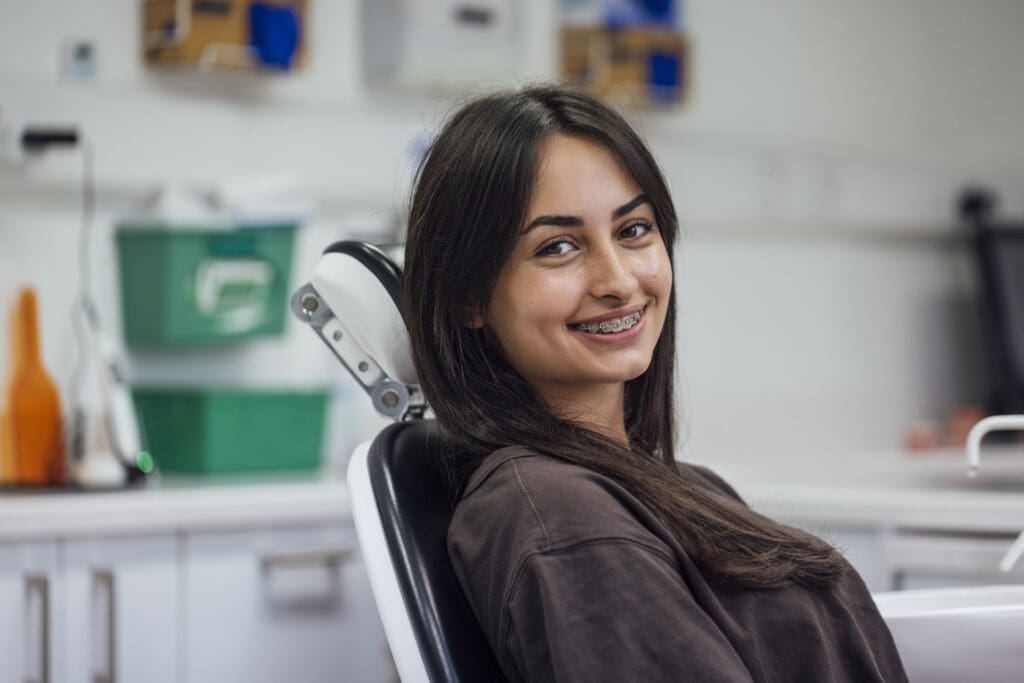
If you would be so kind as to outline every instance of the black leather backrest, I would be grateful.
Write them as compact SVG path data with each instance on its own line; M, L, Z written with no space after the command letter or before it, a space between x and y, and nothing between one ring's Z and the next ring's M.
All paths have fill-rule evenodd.
M431 680L438 682L479 682L504 680L453 571L448 557L445 538L452 511L451 499L443 477L437 466L439 441L434 420L393 423L375 438L368 454L369 473L391 553L412 624Z

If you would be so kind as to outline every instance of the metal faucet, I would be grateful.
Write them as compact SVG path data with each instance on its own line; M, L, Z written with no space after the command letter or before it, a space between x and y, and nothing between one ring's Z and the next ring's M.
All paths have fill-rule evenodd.
M984 418L972 427L967 438L966 453L968 464L967 476L972 478L976 476L980 463L980 446L982 438L989 432L1004 430L1024 430L1024 415L1003 415ZM1003 572L1009 572L1024 553L1024 531L1022 531L1015 540L999 563L999 569Z

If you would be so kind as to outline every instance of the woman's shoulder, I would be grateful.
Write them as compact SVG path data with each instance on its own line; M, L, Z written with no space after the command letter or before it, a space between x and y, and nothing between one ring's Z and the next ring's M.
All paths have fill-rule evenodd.
M672 536L640 501L615 480L585 466L519 446L500 448L485 458L469 478L450 525L457 530L464 524L473 530L506 528L515 530L519 541L539 550L586 540L627 537L648 539L653 535L665 538ZM680 475L700 486L742 503L742 499L729 484L707 467L676 461Z
M692 464L676 460L676 466L682 476L704 487L720 493L745 505L743 500L731 485L710 469L701 465Z
M657 535L660 525L634 497L615 481L584 466L521 447L509 447L498 450L487 457L469 479L462 498L455 511L449 530L449 543L465 542L481 533L490 536L506 536L505 541L525 553L545 551L578 543L606 539L630 539L647 542Z

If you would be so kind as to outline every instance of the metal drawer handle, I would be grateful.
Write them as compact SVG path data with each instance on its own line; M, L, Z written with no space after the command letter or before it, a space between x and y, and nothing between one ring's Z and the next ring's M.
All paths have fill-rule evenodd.
M261 570L266 573L278 569L311 566L322 566L329 568L336 569L350 561L354 551L350 548L337 548L333 549L308 550L267 554L260 558Z
M115 683L116 655L116 603L114 578L112 570L93 570L92 574L94 605L94 609L99 610L98 600L94 600L100 591L106 593L106 650L105 654L106 664L102 671L93 671L92 678L92 683ZM98 618L100 612L96 611L94 615Z
M49 619L50 615L49 584L47 575L26 575L25 580L25 588L26 604L30 604L31 597L34 593L39 595L40 603L40 614L39 655L40 659L38 672L39 678L29 675L24 678L25 683L49 683L50 637L49 639L50 628ZM28 653L26 651L26 663L30 664Z

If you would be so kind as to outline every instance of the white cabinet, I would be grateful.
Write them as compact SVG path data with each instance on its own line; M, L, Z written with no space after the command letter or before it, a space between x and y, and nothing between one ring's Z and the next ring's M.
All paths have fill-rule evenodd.
M281 681L326 682L384 682L397 679L352 528L338 525L287 529L187 533L183 542L183 680L189 683L217 682L276 683Z
M274 681L384 683L398 681L345 503L346 488L332 479L267 486L261 482L82 495L0 496L0 683L258 683Z
M1014 540L1015 534L920 531L899 530L886 535L884 540L886 565L895 590L1024 583L1024 563L1019 562L1010 572L1002 573L997 565Z
M872 592L949 587L1024 583L1024 562L1020 562L1011 572L1003 573L998 570L998 563L1013 542L1015 535L1000 532L908 529L896 527L838 525L814 521L801 520L788 522L828 541L841 551L858 572Z
M57 577L57 543L53 542L0 544L0 683L48 683L54 680L53 675L56 659L54 650L60 625L54 618L54 604L59 599Z
M123 538L80 541L0 544L0 683L116 683L120 681L146 681L150 683L175 683L177 598L176 594L175 539L170 537Z
M397 679L353 530L340 522L292 528L183 532L0 544L0 683L172 683L316 681L386 683Z
M73 683L125 682L176 683L178 596L177 592L176 539L173 534L152 536L70 541L62 543L63 596L61 608L64 624L64 635L57 680Z

